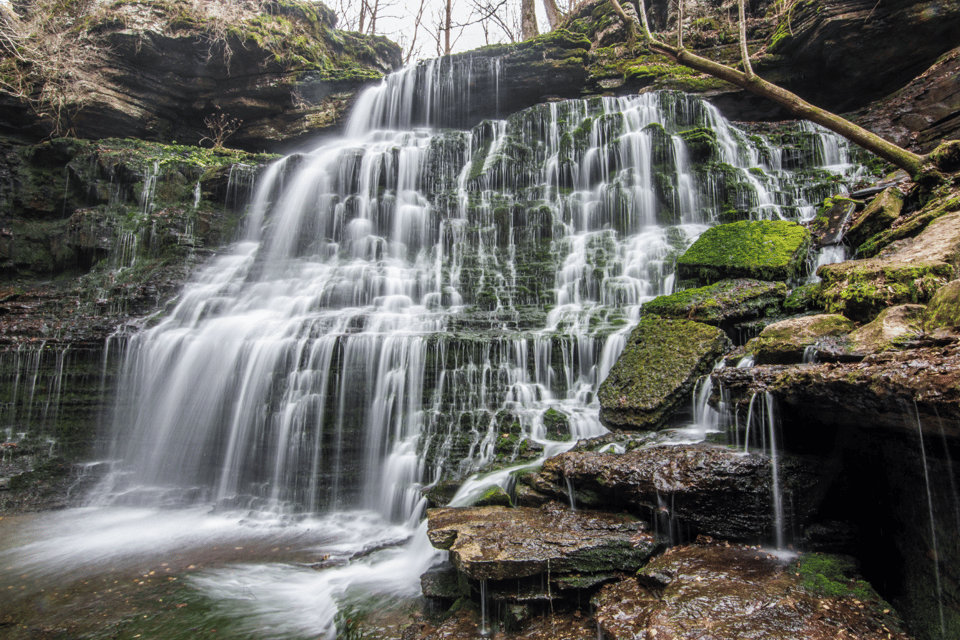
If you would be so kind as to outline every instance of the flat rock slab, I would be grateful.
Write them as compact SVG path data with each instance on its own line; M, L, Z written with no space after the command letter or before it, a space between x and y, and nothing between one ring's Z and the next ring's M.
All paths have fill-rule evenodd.
M798 278L811 242L810 232L804 227L796 223L778 220L774 221L743 221L715 226L704 232L678 260L677 273L679 281L695 283L699 286L709 285L724 279L737 278L747 278L769 281L784 281Z
M786 284L745 279L723 280L710 286L684 290L670 295L660 296L649 302L644 304L642 310L645 315L654 315L664 318L691 320L717 326L774 314L780 311L781 306L787 294Z
M647 518L653 514L675 518L683 528L692 532L735 540L756 541L773 536L772 477L769 456L723 446L701 443L686 445L664 445L650 446L621 454L584 451L567 452L546 460L539 474L528 479L537 491L566 500L568 487L573 487L578 503L594 508L619 508ZM819 479L819 470L816 464L804 458L780 455L780 483L785 503L793 506L785 515L790 522L801 523L815 507L816 493L812 489Z
M645 317L632 332L622 354L598 390L601 407L600 420L610 428L653 430L663 427L680 404L689 401L689 394L697 380L711 371L716 360L728 349L730 342L720 329L696 322Z
M852 566L841 557L819 555L801 559L799 565L782 560L757 548L738 545L699 545L687 547L674 547L645 567L638 575L604 587L594 599L595 616L607 640L661 639L680 640L710 640L784 638L822 640L839 638L881 640L908 640L901 630L899 617L887 608L871 588L854 575L845 575L842 570ZM828 597L823 587L827 583L833 589Z
M618 570L637 570L655 551L656 542L643 523L625 515L561 509L481 507L477 508L445 508L428 510L428 536L433 546L450 551L450 558L455 567L469 577L477 580L519 578L548 573L555 574L568 572L597 573Z

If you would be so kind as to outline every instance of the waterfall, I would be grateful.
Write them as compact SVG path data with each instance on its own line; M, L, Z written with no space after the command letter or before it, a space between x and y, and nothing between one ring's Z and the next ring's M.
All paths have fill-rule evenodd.
M454 504L470 504L484 482L508 486L510 465L530 464L571 447L579 439L603 434L596 391L623 348L645 301L674 290L674 261L705 229L729 216L797 219L821 188L800 167L786 168L771 141L736 130L707 102L675 92L544 103L501 118L499 60L450 58L419 64L390 76L358 97L344 136L275 162L260 174L250 198L239 242L199 270L175 304L133 335L115 336L123 345L109 456L116 464L90 502L101 509L137 506L137 511L88 526L120 554L202 543L209 534L242 540L256 524L283 523L289 537L313 535L343 565L318 572L287 564L215 566L190 579L195 589L261 621L260 638L294 634L333 637L340 600L348 587L415 595L419 573L436 560L421 523L427 490L445 480L463 484ZM49 551L60 563L70 548L99 561L110 554L66 542ZM229 192L245 192L250 171L231 172ZM716 429L716 417L698 412L701 431ZM141 198L146 212L155 186L148 175ZM143 543L129 539L134 529L152 532ZM493 465L502 469L480 480L475 474Z

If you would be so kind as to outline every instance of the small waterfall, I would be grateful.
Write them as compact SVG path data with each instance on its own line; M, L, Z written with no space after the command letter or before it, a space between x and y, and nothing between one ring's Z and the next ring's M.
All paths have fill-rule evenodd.
M785 518L783 503L783 490L780 478L780 454L778 440L779 425L776 415L776 400L771 392L767 391L762 394L756 393L751 396L745 425L744 444L743 452L748 453L752 447L759 450L769 456L771 469L771 514L773 521L774 541L778 550L785 549L785 532L787 524ZM754 423L759 423L754 430ZM751 431L754 437L751 441Z
M939 566L940 560L938 550L936 526L933 501L922 426L916 402L914 400L914 412L922 460L928 510L930 522L931 546L939 615L940 621L941 637L946 638L946 622L944 610L943 595Z

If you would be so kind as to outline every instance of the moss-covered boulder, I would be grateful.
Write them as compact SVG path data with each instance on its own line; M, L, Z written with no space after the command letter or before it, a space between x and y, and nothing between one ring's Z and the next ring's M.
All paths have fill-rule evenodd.
M748 278L771 281L785 281L799 278L810 244L810 232L801 225L791 222L777 220L773 221L741 221L709 228L678 260L677 272L680 283L692 283L696 286L702 286L731 278Z
M610 428L653 430L663 427L672 413L681 403L689 400L689 393L698 378L711 370L715 361L726 351L730 343L724 333L715 327L691 321L644 318L634 329L622 354L598 390L601 407L600 416L602 422Z
M896 187L888 187L875 198L856 218L845 235L846 240L853 246L859 246L869 238L891 227L894 221L899 217L903 207L903 195Z
M802 362L806 349L824 341L842 337L854 330L854 324L842 315L832 314L825 314L790 319L775 323L766 327L757 338L750 340L745 347L746 353L753 356L756 364L788 364Z
M865 258L874 257L887 247L897 242L918 236L933 222L947 215L960 211L960 189L953 187L945 187L937 193L919 210L908 215L902 215L895 226L879 232L867 239L858 249L858 256Z
M816 301L816 293L820 287L820 283L814 283L800 286L790 290L783 302L783 310L788 313L800 313L819 308Z
M829 312L842 314L856 321L869 322L886 307L904 304L926 304L939 288L956 277L960 256L960 213L944 216L934 221L917 237L898 243L878 257L822 266L817 273L822 280L821 287L817 294L817 301Z
M856 352L864 354L875 353L892 349L899 349L923 335L924 331L923 321L926 308L922 305L901 305L883 310L873 321L851 333L849 337L852 347Z
M647 531L645 524L626 515L561 509L555 510L524 508L481 507L434 509L428 511L428 537L435 548L449 550L452 563L460 572L475 580L500 580L524 578L549 573L553 576L564 573L599 573L617 570L636 570L652 555L657 546L653 535Z
M674 319L686 319L717 326L730 324L779 312L787 292L786 284L744 279L735 280L725 280L709 286L685 290L669 295L658 297L643 305L643 314Z
M923 318L924 328L928 331L934 331L940 329L956 330L960 325L960 280L954 280L938 290L926 307Z

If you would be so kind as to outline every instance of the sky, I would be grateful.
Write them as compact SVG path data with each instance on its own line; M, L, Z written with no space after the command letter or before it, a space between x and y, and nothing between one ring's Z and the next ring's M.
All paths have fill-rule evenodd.
M414 31L415 16L420 7L420 0L380 0L381 6L377 23L377 34L386 36L403 46L405 56ZM445 0L423 0L425 4L424 16L417 34L414 59L437 57L436 28L445 7ZM504 32L492 25L487 36L481 26L475 24L455 30L451 37L453 53L466 51L492 43L509 41ZM500 15L508 15L512 18L519 15L520 0L453 0L453 22L463 24L475 21L478 15L474 5L481 2L506 3ZM351 27L355 30L361 0L322 0L339 15L339 28ZM537 18L540 32L549 30L542 3L537 1ZM561 7L566 4L565 0L558 0ZM367 0L371 3L377 0Z

